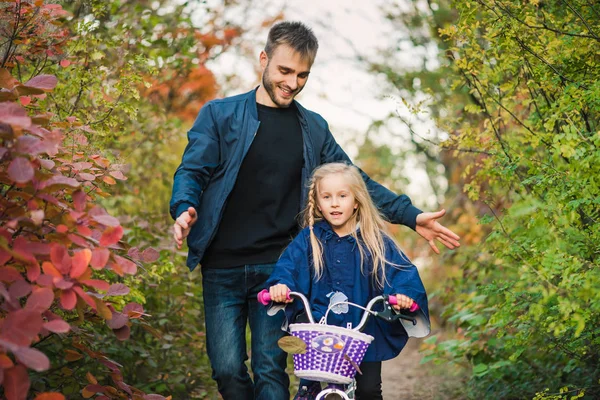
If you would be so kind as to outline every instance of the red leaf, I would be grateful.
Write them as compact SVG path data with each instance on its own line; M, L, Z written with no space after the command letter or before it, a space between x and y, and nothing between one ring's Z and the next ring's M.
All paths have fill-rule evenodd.
M148 394L143 396L143 400L165 400L167 399L163 396L156 394Z
M70 276L75 279L79 277L84 274L87 269L92 257L92 253L90 249L84 249L75 253L72 259L72 267L70 272Z
M66 322L65 321L60 319L56 319L45 323L44 322L43 327L47 330L51 332L58 333L65 333L69 332L70 328L70 325Z
M114 227L110 226L102 233L100 240L100 246L109 246L115 244L119 242L123 235L123 227L119 226Z
M144 262L149 263L155 262L160 256L160 254L156 249L149 247L142 252L142 258Z
M127 340L130 336L130 330L129 326L126 325L121 328L113 330L114 333L118 340L122 341Z
M9 293L11 297L12 298L17 299L28 295L32 290L31 284L24 280L16 280L9 288Z
M3 68L1 69L0 70L0 88L3 88L11 90L20 82L17 79L13 77L9 70Z
M71 233L66 236L71 240L71 241L81 247L85 247L89 246L89 244L86 239L78 235L76 235Z
M42 255L50 255L51 245L47 243L35 242L28 242L25 244L28 250L29 251L33 254Z
M55 175L42 183L40 189L46 189L50 187L59 186L57 187L64 186L75 187L79 187L80 183L76 179L67 177L62 175Z
M82 172L77 175L80 177L85 181L94 181L96 177L94 174Z
M21 365L16 365L15 367L4 371L4 393L7 400L25 400L29 391L30 383L29 377L25 366Z
M31 125L31 118L27 114L26 110L18 104L10 102L2 102L0 105L0 121L6 124L27 128Z
M18 280L22 280L24 279L20 272L15 269L14 267L8 266L2 266L4 267L0 267L0 281L6 282L10 283Z
M110 227L116 227L120 225L120 223L118 219L112 216L108 215L95 215L91 218L103 225Z
M109 259L110 253L109 249L103 248L95 248L92 252L91 267L97 270L104 268Z
M64 290L73 288L74 282L61 278L54 278L53 281L55 287Z
M32 264L27 266L27 277L30 282L35 282L38 278L40 275L40 268L39 264Z
M25 183L30 181L34 176L34 170L31 162L27 159L20 157L16 157L18 158L13 159L9 166L7 170L9 177L11 180L17 183Z
M72 195L73 202L76 210L79 211L84 211L86 203L86 196L85 192L81 190L76 190Z
M130 290L126 285L119 283L111 285L106 294L108 296L119 296L129 294Z
M127 179L121 171L116 170L114 171L110 171L110 175L117 179L122 180L127 180Z
M89 384L91 385L87 385L84 389L92 393L104 393L106 390L104 386L97 384ZM99 398L95 399L97 400Z
M68 232L68 228L67 226L63 224L60 224L56 226L56 232L59 233L63 234Z
M0 248L0 266L2 266L6 264L12 257L12 255L6 251L4 249Z
M44 159L40 159L40 163L42 167L50 171L51 170L54 168L55 164L55 162L51 160Z
M53 281L55 279L53 276L45 274L41 274L36 281L36 282L39 286L52 288L54 286Z
M0 369L8 369L13 367L14 365L11 359L5 354L0 354Z
M54 277L63 279L63 274L60 273L51 262L45 261L42 265L42 269L44 273L45 274Z
M10 302L11 299L7 289L6 289L5 285L1 282L0 283L0 295L8 302Z
M26 366L38 372L47 370L50 366L50 362L48 358L45 354L38 350L33 348L25 347L21 347L14 353L18 361L19 361Z
M92 309L96 310L96 304L93 298L89 295L79 286L75 286L73 289Z
M110 286L106 281L93 279L91 279L87 280L81 281L82 284L98 289L104 291L108 291Z
M63 394L54 392L46 392L40 394L36 396L34 400L65 400L65 396Z
M41 315L39 312L21 309L10 313L9 312L0 329L0 337L3 339L20 346L28 346L31 342L38 334L42 328L43 322Z
M107 325L112 329L114 330L119 329L126 325L129 320L129 319L125 314L118 312L113 312L112 314L112 318L106 321Z
M92 235L92 231L88 226L78 223L78 226L77 224L76 228L79 234L84 236L87 237L91 237Z
M65 246L57 244L52 246L50 254L51 260L53 264L59 272L63 274L67 274L70 272L72 261Z
M137 247L133 247L128 250L127 254L131 259L136 260L142 260L142 255L140 251Z
M129 385L128 385L122 381L117 381L117 386L132 396L133 396L133 394L131 390ZM124 340L128 338L129 336L129 334L127 334L127 338L123 339Z
M128 303L123 309L123 313L127 315L132 319L136 319L141 317L144 313L143 307L139 304L137 303Z
M124 273L121 267L118 263L115 262L110 264L110 268L118 275L122 277L124 274Z
M20 96L19 99L20 103L24 106L26 106L30 104L31 102L31 97L27 96Z
M63 308L67 310L72 310L75 306L77 301L77 297L74 291L70 289L62 291L62 292L60 296L60 301Z
M29 241L22 236L18 236L15 240L13 244L13 252L14 250L13 256L16 258L29 264L37 264L36 257L32 253L32 249L36 246L31 246Z
M42 74L35 77L26 82L24 85L28 87L32 87L42 89L48 91L54 89L57 83L57 78L53 75Z
M65 59L64 59L60 61L60 66L64 68L68 67L71 64L69 60Z
M123 257L119 256L115 256L115 259L118 265L120 266L124 273L128 274L133 275L137 272L137 265L132 261Z
M52 290L48 288L36 287L31 294L28 299L24 309L30 311L36 311L34 312L42 313L50 308L54 300L54 294Z

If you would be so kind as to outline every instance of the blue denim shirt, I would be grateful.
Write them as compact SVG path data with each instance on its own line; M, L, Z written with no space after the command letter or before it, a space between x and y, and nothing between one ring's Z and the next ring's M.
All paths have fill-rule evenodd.
M203 106L188 134L188 142L180 165L175 172L170 207L170 214L174 220L190 207L194 207L198 214L198 221L192 228L187 239L189 250L187 265L191 271L200 263L206 249L216 234L228 197L235 183L241 164L249 149L260 124L257 111L255 90L247 93L227 98L210 101ZM325 120L318 114L304 108L294 100L297 109L302 131L304 164L302 169L301 190L301 204L304 205L307 197L307 182L315 168L324 163L335 162L350 162L349 158L334 139ZM364 180L375 203L390 222L408 226L414 230L416 225L416 217L421 211L413 206L407 195L397 195L369 178L365 173L361 171Z
M325 220L314 225L314 232L323 247L324 268L322 278L315 280L308 227L303 229L283 253L266 284L266 288L279 283L285 284L292 290L306 295L312 307L312 312L316 322L323 317L330 303L330 293L335 292L343 292L349 301L364 307L373 298L380 295L403 294L415 300L428 319L429 318L427 298L425 290L416 268L387 236L385 258L395 264L386 266L386 284L382 289L374 283L371 273L373 266L371 257L367 257L362 272L360 266L360 256L356 241L351 235L339 237ZM398 322L390 323L371 316L362 332L375 337L365 356L364 361L381 361L391 359L398 355L408 340L408 336L403 326ZM346 314L336 314L330 310L327 320L328 324L346 327L349 322L356 327L364 311L356 307L350 306ZM286 314L290 323L302 310L302 305L297 301L286 306ZM358 235L360 242L360 231Z

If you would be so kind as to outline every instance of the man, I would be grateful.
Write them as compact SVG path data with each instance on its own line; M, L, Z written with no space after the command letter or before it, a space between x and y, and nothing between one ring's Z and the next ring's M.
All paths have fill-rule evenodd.
M262 84L256 89L244 94L209 102L201 110L188 136L189 142L184 152L182 162L175 174L170 211L175 220L174 237L179 249L187 236L189 250L187 265L192 270L200 263L202 268L207 348L215 380L224 399L284 400L289 398L289 378L285 372L286 356L275 343L284 333L280 330L282 314L270 318L256 299L280 254L298 231L297 216L304 206L307 180L319 164L335 161L351 161L335 141L322 117L302 107L294 98L305 87L318 47L317 39L309 28L299 22L281 22L271 28L265 48L260 54ZM445 212L424 213L412 206L409 197L396 195L363 175L372 196L389 221L409 226L427 239L435 252L439 252L434 243L435 238L451 249L459 245L457 236L436 221ZM247 321L251 331L251 365L254 376L253 384L244 363L247 359L245 332Z

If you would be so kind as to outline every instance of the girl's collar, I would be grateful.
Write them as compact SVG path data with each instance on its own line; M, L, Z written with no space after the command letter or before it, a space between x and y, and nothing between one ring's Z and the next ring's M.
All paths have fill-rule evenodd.
M344 239L346 239L351 243L356 243L355 237L351 234L346 235L341 237L336 233L325 219L319 221L314 224L314 230L316 235L320 237L320 239L325 240L329 240L333 237ZM358 237L360 234L360 225L357 225L356 233Z

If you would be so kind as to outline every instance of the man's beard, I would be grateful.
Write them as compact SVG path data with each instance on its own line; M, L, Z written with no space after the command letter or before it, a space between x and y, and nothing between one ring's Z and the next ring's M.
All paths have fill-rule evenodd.
M292 96L289 103L282 103L278 101L275 92L277 85L270 79L268 71L268 65L263 74L262 83L264 88L274 104L278 107L283 108L288 108L291 104L296 95L300 92L302 88L297 89L296 91L292 92Z

